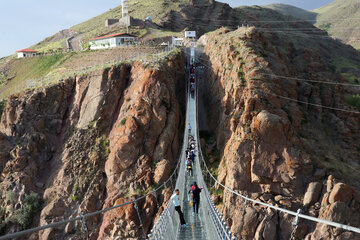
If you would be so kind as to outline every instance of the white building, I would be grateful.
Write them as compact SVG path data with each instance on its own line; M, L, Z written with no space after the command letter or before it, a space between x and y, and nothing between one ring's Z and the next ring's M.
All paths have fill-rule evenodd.
M180 46L180 47L184 45L184 38L178 38L172 37L172 42L173 46Z
M17 56L18 58L33 57L37 55L37 51L30 49L25 49L17 51Z
M90 49L93 50L100 49L113 48L119 46L134 45L136 36L130 34L124 33L119 33L121 34L116 34L98 37L90 39L89 38Z
M185 31L185 38L196 39L196 31Z

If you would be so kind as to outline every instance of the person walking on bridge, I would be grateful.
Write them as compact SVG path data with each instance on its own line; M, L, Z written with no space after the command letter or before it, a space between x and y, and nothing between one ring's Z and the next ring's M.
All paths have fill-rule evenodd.
M188 123L188 127L189 133L190 135L191 133L192 128L190 123Z
M172 200L175 207L175 209L178 213L180 220L180 222L181 226L185 227L189 225L185 221L183 213L181 209L179 198L179 193L180 193L179 189L176 189L174 194L171 197Z
M193 187L192 193L193 207L193 214L198 214L199 211L200 197L201 190L196 183L197 182L194 182Z

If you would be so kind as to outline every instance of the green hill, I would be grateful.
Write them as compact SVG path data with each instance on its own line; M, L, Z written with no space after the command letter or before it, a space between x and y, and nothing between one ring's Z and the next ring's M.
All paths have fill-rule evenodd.
M346 43L351 45L360 50L360 32L359 28L360 24L360 0L337 0L329 4L318 9L315 9L314 12L318 14L316 26L324 28L333 36L340 39Z
M67 39L71 37L75 37L75 39L84 42L91 38L103 35L126 31L126 29L118 26L105 27L105 19L120 19L122 16L122 6L120 5L102 14L76 25L67 30L64 30L31 47L36 50L45 51L60 49L65 48ZM153 22L161 27L166 25L174 12L178 12L183 8L189 5L189 0L166 1L162 0L130 0L130 4L129 13L131 17L142 20L149 16L153 18ZM142 37L148 33L152 33L155 31L150 31L140 30L136 28L130 28L131 33ZM200 6L210 5L208 0L197 0L195 5ZM176 35L175 33L169 32L164 35ZM156 33L153 37L157 37L158 33L157 31ZM175 29L180 31L184 29Z
M263 6L265 7L279 12L283 14L292 16L301 19L305 20L309 20L315 24L315 26L327 31L330 35L341 40L345 43L351 45L356 48L360 50L360 31L358 26L360 26L360 1L356 0L337 0L327 5L312 11L306 11L306 10L289 5L283 4L274 4Z
M311 12L294 6L285 4L271 4L269 5L263 6L277 11L281 13L286 15L290 15L297 18L305 20L308 20L312 22L316 20L317 14L318 13Z
M153 18L154 24L145 28L131 27L130 32L145 39L162 38L168 36L178 36L183 35L182 30L187 29L196 30L198 37L203 34L217 29L223 26L232 29L236 29L240 26L256 26L259 31L267 32L276 29L291 29L287 33L287 38L297 41L301 39L305 41L313 38L326 44L328 37L324 31L320 31L309 22L291 22L297 19L289 14L285 15L271 9L274 8L286 10L299 17L310 18L311 13L288 5L272 5L272 7L264 8L257 6L232 8L227 4L216 2L212 4L207 0L196 0L194 5L190 5L188 0L167 1L161 0L130 0L130 16L141 20L149 16ZM87 66L94 67L114 59L122 54L112 50L102 52L77 52L67 53L59 50L65 49L66 41L70 38L74 41L86 43L88 38L125 31L123 27L116 26L105 27L105 20L109 18L121 18L121 5L102 14L54 35L31 47L40 51L56 51L56 55L48 56L41 56L31 59L15 59L14 55L0 60L0 93L6 91L6 96L19 90L19 85L30 79L53 78L59 78L65 74L74 73ZM352 59L345 45L341 50L342 54L333 54L332 60L335 71L343 74L348 80L353 82L359 78L359 72L352 69L358 68L357 59ZM301 30L302 29L310 29L309 33Z

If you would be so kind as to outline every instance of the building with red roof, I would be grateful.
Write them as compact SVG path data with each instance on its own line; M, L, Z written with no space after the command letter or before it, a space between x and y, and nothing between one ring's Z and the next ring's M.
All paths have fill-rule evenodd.
M30 49L24 49L16 51L17 53L18 58L33 57L37 55L37 51Z
M133 45L135 44L135 40L136 36L130 34L124 33L119 33L117 34L108 35L104 36L100 36L95 38L89 39L90 49L92 50L109 48L113 48L118 46Z

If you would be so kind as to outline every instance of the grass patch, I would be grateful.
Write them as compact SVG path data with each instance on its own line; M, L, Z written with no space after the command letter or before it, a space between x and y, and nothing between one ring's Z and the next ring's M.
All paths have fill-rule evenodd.
M79 187L76 183L73 187L72 193L72 197L71 198L73 202L78 202L80 198L79 195Z
M65 57L65 54L56 54L49 56L40 56L31 58L19 59L14 60L12 64L11 70L8 75L10 76L14 76L13 80L8 84L18 84L23 81L30 79L38 79L44 77L52 70L55 65L59 64L61 60Z
M7 82L7 79L4 73L0 72L0 88L4 86Z
M1 101L0 102L0 120L2 116L2 115L7 103L7 100L3 100Z
M107 158L110 153L110 147L109 149L110 141L108 138L104 137L103 138L101 144L101 149L105 158Z
M345 102L351 106L357 107L359 110L360 112L360 95L358 94L356 95L354 95L345 97Z
M57 41L50 41L51 37L29 48L32 48L40 52L54 52L58 50L64 50L66 45L66 39L62 39Z

